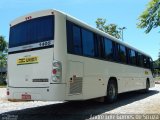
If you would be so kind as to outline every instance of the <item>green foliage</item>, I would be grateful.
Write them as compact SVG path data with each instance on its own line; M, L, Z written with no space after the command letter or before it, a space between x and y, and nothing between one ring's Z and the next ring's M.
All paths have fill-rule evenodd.
M151 0L148 4L146 10L140 15L138 19L139 19L139 23L137 25L138 28L146 29L145 32L145 33L149 33L152 29L152 28L156 28L156 27L160 26L160 0Z
M2 67L6 67L7 65L7 55L2 53L1 51L0 53L0 69Z
M7 42L6 42L4 37L2 36L0 36L0 67L5 67L6 66L7 56L8 50L7 46Z
M7 55L8 53L7 42L6 42L4 37L2 36L0 36L0 72L1 70L2 71L2 67L3 68L7 66ZM0 79L3 79L4 77L4 75L2 73L2 72L1 72L0 75Z
M157 68L155 69L154 70L154 74L160 75L160 69L158 69L160 66L160 56L157 60L153 61L153 68Z
M111 35L112 36L113 36L119 39L121 38L121 32L116 24L110 24L106 25L106 19L100 18L99 17L96 21L96 26L98 29L103 31Z
M7 46L7 42L6 42L4 37L2 36L0 36L0 52L1 52L5 51Z
M153 62L153 66L156 67L160 66L160 60L158 59Z

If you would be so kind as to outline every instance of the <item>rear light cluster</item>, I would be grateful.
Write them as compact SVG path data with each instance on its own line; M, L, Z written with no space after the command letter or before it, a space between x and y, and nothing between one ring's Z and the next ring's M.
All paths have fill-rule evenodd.
M55 60L53 61L52 74L52 81L55 82L61 82L62 71L62 67L61 62Z

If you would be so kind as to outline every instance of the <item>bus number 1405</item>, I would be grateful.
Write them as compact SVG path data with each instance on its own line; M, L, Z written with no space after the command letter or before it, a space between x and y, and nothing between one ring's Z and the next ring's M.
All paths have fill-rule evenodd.
M39 43L40 47L48 46L52 43L49 41L44 41L46 42L41 42Z

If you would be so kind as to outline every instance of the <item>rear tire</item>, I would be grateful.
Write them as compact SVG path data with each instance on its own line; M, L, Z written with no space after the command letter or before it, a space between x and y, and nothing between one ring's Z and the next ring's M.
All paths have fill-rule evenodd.
M149 92L150 84L149 80L147 78L146 82L146 86L145 93L148 93Z
M114 80L110 80L112 81L109 81L107 88L107 93L106 100L108 103L112 103L116 101L117 99L118 92L117 87L117 85L115 81Z
M146 80L146 85L145 89L139 91L142 93L148 93L149 92L150 84L149 79Z

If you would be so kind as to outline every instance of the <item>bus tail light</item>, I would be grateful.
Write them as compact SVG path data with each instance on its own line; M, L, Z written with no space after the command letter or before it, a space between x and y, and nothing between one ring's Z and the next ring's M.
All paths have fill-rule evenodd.
M55 82L61 82L62 68L61 62L54 60L53 62L52 75L52 81Z
M56 75L57 71L56 69L53 69L52 72L53 75Z

